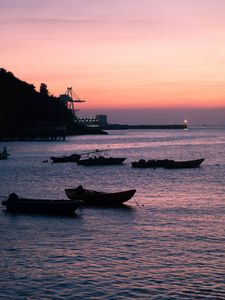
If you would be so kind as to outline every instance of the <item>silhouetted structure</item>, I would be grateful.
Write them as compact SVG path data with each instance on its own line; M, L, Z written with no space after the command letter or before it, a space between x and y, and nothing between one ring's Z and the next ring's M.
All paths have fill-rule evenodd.
M142 129L140 130L149 129L187 129L187 124L174 124L168 125L170 124L160 125L137 125L119 124L105 124L107 125L102 125L99 127L103 130L120 130L137 129Z
M90 118L76 118L74 122L78 125L84 125L89 128L94 128L104 130L119 130L138 129L142 129L140 130L147 129L186 129L188 126L187 121L183 124L160 125L138 125L118 124L109 124L107 120L107 115L97 115L94 117Z
M76 127L74 123L74 111L70 109L58 98L48 94L47 84L41 83L40 88L40 92L37 92L33 84L29 84L16 78L12 73L0 67L0 139L15 140L50 140L65 139L66 134L87 134L85 126ZM88 134L101 133L99 129L97 133L89 130L88 128Z
M47 85L42 83L40 87L40 92L36 91L34 86L18 79L10 72L8 72L4 69L0 69L0 138L2 139L6 138L11 139L49 139L56 140L58 137L64 139L65 137L66 124L72 122L72 114L57 98L48 94Z

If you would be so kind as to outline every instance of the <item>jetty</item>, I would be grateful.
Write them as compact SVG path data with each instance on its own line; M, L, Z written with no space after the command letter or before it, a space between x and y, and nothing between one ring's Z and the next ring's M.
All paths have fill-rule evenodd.
M95 117L87 118L76 118L75 121L76 126L86 126L86 128L104 130L119 130L138 129L142 129L140 130L147 129L186 129L188 128L188 124L186 120L185 120L183 124L172 124L152 125L142 125L144 124L138 125L118 124L112 124L108 123L107 119L107 115L96 115Z
M106 125L102 125L99 127L103 130L120 130L137 129L142 129L140 130L147 129L187 129L187 124L181 124L163 125L136 125L118 124L104 124Z
M61 140L63 141L65 140L66 132L66 125L57 123L44 123L22 122L14 122L9 126L1 128L0 133L0 141L57 141Z

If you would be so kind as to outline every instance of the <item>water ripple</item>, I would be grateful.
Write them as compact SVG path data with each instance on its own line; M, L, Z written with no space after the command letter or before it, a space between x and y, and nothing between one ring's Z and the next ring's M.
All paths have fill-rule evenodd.
M11 191L23 196L61 198L65 198L64 187L81 184L94 189L119 190L123 188L138 188L135 198L128 202L128 207L115 209L85 208L78 210L76 217L42 216L38 215L12 214L0 210L0 231L1 237L0 258L0 299L14 300L65 299L119 299L123 300L132 299L182 300L187 299L225 299L225 281L224 272L225 238L224 221L225 205L224 196L225 192L224 181L225 168L224 139L224 128L216 130L195 130L191 132L173 131L118 132L108 136L96 137L71 137L64 143L13 143L6 145L11 151L12 155L8 161L1 164L0 183L1 195L8 195ZM73 164L42 164L42 160L52 155L97 148L111 144L115 155L127 156L128 160L123 167L87 168ZM193 154L200 157L204 154L206 160L200 169L192 170L139 170L130 168L130 161L141 158L162 157L189 157Z

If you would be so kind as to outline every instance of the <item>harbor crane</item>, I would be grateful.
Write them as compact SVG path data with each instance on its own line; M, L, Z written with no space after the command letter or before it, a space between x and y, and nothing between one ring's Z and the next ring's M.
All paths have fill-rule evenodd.
M59 98L64 102L65 102L68 108L69 109L71 110L74 117L75 117L75 108L74 103L79 103L86 102L85 100L81 100L79 96L75 93L72 87L67 87L66 93L62 95L61 94Z

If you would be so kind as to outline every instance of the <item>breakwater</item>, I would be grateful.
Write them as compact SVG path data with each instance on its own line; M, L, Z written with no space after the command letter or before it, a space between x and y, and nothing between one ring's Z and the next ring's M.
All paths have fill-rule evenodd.
M105 125L101 126L101 129L108 130L120 130L137 129L142 129L140 130L147 129L186 129L187 127L187 125L186 124L182 124L164 125L136 125L118 124L107 124L109 125Z

